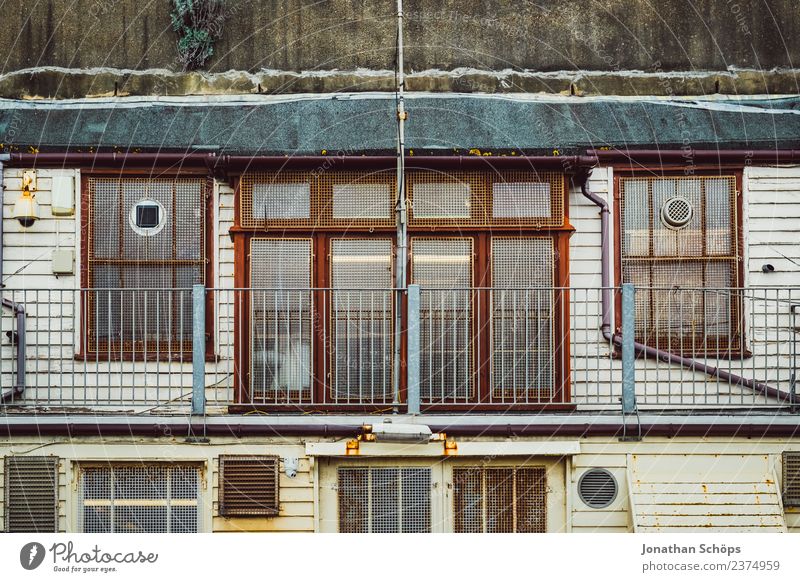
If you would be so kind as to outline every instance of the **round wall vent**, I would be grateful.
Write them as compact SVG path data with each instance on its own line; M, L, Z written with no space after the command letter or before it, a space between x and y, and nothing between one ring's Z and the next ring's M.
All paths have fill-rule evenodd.
M691 204L686 198L680 197L674 197L667 200L662 207L661 212L661 219L664 225L670 228L679 229L687 226L692 219L693 215L693 208Z
M578 484L578 490L580 498L586 505L592 508L597 509L608 507L616 498L618 491L618 487L615 477L606 469L595 468L587 471L580 477Z
M129 216L129 223L132 229L138 234L142 236L152 236L158 234L164 227L166 220L166 213L164 207L160 202L153 200L141 200L132 206Z

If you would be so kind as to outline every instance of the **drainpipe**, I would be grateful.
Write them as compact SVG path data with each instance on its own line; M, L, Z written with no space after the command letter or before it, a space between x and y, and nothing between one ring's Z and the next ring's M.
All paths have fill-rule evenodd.
M622 346L622 338L612 332L611 307L613 298L610 274L611 260L609 234L609 204L602 198L588 189L588 182L591 170L580 172L575 179L580 181L581 194L600 208L601 222L601 282L602 286L601 307L602 314L601 331L605 340L618 347ZM706 364L634 341L634 349L638 355L671 364L679 365L691 370L707 374L734 385L742 386L780 401L792 402L791 395L765 383L745 378Z
M16 381L13 388L0 394L0 404L5 404L24 392L25 384L25 314L24 307L20 304L8 299L1 299L0 304L4 307L11 309L17 318L17 370ZM0 214L0 288L4 287L3 280L4 246L3 241L3 217L1 211ZM4 189L4 181L3 174L4 166L10 159L10 154L0 154L0 200L2 200ZM2 209L2 203L0 202L0 212Z

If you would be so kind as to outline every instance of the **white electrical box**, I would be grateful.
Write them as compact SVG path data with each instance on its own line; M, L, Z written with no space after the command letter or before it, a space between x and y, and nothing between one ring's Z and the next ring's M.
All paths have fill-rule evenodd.
M72 250L57 249L52 252L52 270L54 274L59 275L73 274L74 270L74 254Z
M75 212L75 195L76 181L74 175L54 175L52 178L52 190L51 194L52 200L52 204L51 208L53 216L72 216Z

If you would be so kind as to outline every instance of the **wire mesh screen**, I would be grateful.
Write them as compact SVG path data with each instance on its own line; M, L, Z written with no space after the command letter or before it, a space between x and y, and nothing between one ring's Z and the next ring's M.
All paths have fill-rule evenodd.
M420 387L422 400L462 401L473 397L474 373L472 350L473 333L472 326L472 306L473 252L472 239L446 239L412 238L412 281L421 286L420 307Z
M242 226L248 228L256 227L305 228L312 226L394 226L394 202L396 194L396 177L394 172L383 171L371 173L339 172L332 171L317 173L294 171L286 171L278 173L249 173L242 176L239 183L240 221Z
M199 468L192 465L142 464L138 465L118 465L91 467L82 467L80 471L80 521L83 533L193 533L198 531Z
M5 493L5 533L46 533L58 531L58 458L45 456L21 456L16 455L4 457Z
M276 239L252 238L250 255L252 295L250 308L251 342L251 399L257 403L297 402L310 399L312 372L312 301L311 282L312 244L310 239Z
M491 293L492 341L492 398L504 402L534 402L550 400L554 397L555 376L554 318L554 301L553 290L554 256L552 239L541 237L511 238L494 237L491 244L492 289Z
M343 533L429 533L431 529L431 504L430 500L431 480L431 468L417 467L339 467L338 472L338 493L339 531Z
M544 467L492 467L473 466L469 467L454 467L453 472L454 527L455 533L544 533L546 529L546 471Z
M636 295L637 341L673 351L722 352L741 349L740 298L731 292L719 289L737 286L738 265L736 183L734 176L678 176L672 177L624 178L620 179L622 269L622 281L633 283L640 288ZM676 217L676 208L682 213Z
M331 278L333 291L331 302L333 349L331 356L331 396L334 402L390 402L392 398L391 380L393 299L392 294L392 241L388 239L334 239L331 244Z
M444 173L429 171L415 171L409 173L407 180L409 198L411 202L410 225L443 225L465 226L514 225L534 227L561 226L564 222L564 175L558 172L460 172Z
M157 351L188 351L191 347L191 302L185 302L175 290L204 282L205 264L205 179L184 179L166 180L91 178L88 182L90 199L88 217L88 287L97 290L87 293L88 351L106 351L138 353ZM156 209L155 222L142 226L136 208L143 204ZM122 293L111 289L129 289Z

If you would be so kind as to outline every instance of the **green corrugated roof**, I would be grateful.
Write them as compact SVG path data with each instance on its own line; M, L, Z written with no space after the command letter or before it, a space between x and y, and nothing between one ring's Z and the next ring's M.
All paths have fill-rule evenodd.
M395 140L394 96L360 94L272 99L182 100L57 101L43 102L0 100L0 141L4 150L24 151L33 146L41 151L102 149L179 150L215 148L222 154L318 154L322 152L372 153L393 151ZM553 152L572 153L603 146L678 148L688 145L698 148L800 148L800 98L696 101L644 99L552 98L449 94L427 95L408 96L407 145L423 154L476 148L485 151L515 150L530 153Z

